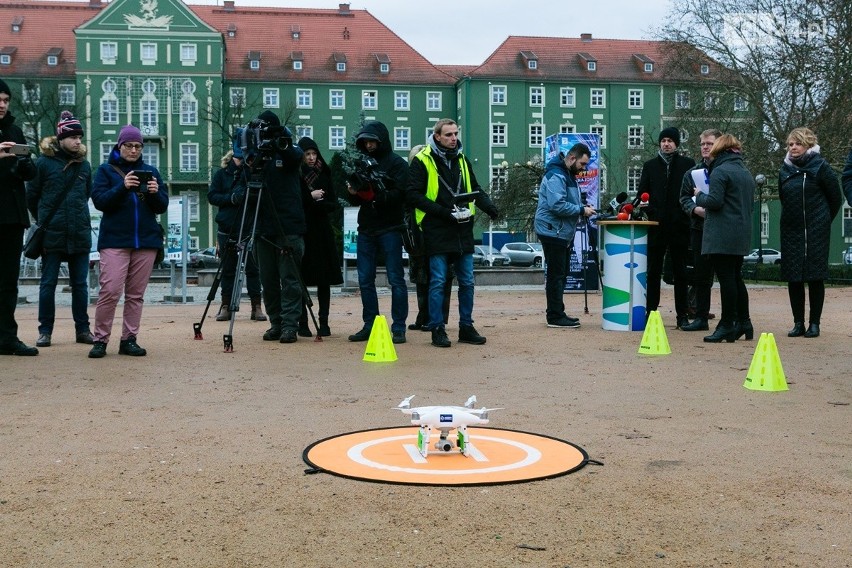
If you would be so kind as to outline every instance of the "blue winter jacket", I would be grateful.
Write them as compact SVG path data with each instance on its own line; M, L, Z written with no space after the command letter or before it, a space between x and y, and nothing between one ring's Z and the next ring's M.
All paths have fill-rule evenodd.
M560 154L549 161L546 165L545 173L540 185L538 196L538 205L536 211L534 223L534 229L540 241L553 243L568 247L573 242L576 226L583 209L579 187L575 178L565 165L563 156Z
M155 215L166 212L169 202L169 195L158 170L152 166L143 163L141 158L136 162L128 162L120 157L118 149L114 148L107 162L100 165L94 177L91 197L95 207L103 213L99 231L98 250L110 248L157 249L163 246L162 229ZM124 176L118 173L113 164L126 174L132 170L151 172L158 183L159 189L157 194L141 193L127 189L124 185Z

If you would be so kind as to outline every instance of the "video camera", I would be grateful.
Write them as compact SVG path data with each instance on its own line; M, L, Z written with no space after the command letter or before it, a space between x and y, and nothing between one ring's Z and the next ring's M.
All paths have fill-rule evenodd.
M364 186L368 185L372 186L374 190L384 190L384 181L386 174L379 169L379 165L375 158L365 155L363 155L354 162L353 176L357 186Z
M239 142L244 156L249 163L254 163L259 156L262 160L270 157L274 152L288 149L292 144L292 134L285 126L273 125L262 119L254 119L242 129Z

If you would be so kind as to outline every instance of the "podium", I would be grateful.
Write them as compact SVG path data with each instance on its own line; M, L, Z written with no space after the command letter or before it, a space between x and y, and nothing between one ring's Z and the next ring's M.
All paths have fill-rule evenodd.
M646 323L646 313L648 236L649 227L659 224L654 221L613 221L598 221L598 225L601 229L601 245L600 250L603 267L602 281L603 285L602 296L602 328L606 330L625 331L643 331Z

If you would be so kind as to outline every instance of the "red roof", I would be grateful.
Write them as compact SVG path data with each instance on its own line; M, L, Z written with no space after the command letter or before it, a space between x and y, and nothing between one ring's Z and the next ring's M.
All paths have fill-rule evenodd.
M58 2L14 1L5 0L0 3L0 49L7 46L13 46L17 48L13 55L11 65L0 66L0 76L7 75L41 77L74 77L76 63L76 44L74 29L95 16L107 4L91 6L88 2ZM50 67L47 63L47 53L55 48L63 48L58 57L58 65ZM12 31L12 24L21 18L20 31L16 32Z

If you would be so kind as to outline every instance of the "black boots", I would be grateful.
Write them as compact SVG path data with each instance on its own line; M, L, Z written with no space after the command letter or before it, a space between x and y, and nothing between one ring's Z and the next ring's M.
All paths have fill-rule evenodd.
M746 319L738 322L738 330L736 338L737 339L744 336L746 340L752 340L754 336L754 329L750 319Z
M684 330L682 329L690 324L690 322L688 316L677 316L677 321L676 328L679 329Z
M793 328L787 333L788 337L799 337L805 335L805 331L804 322L796 321Z
M703 337L704 342L717 343L724 341L731 343L737 339L740 329L736 322L730 322L720 321L715 331L711 335Z
M319 328L318 335L321 337L326 337L332 335L328 323L328 317L320 316L319 321Z
M819 323L810 323L810 324L807 330L804 334L804 338L812 338L819 337L820 333Z
M445 348L452 346L444 327L442 326L431 330L432 339L431 342L433 346Z
M709 330L709 325L707 319L702 317L696 317L692 322L685 325L680 326L681 331L704 331Z

